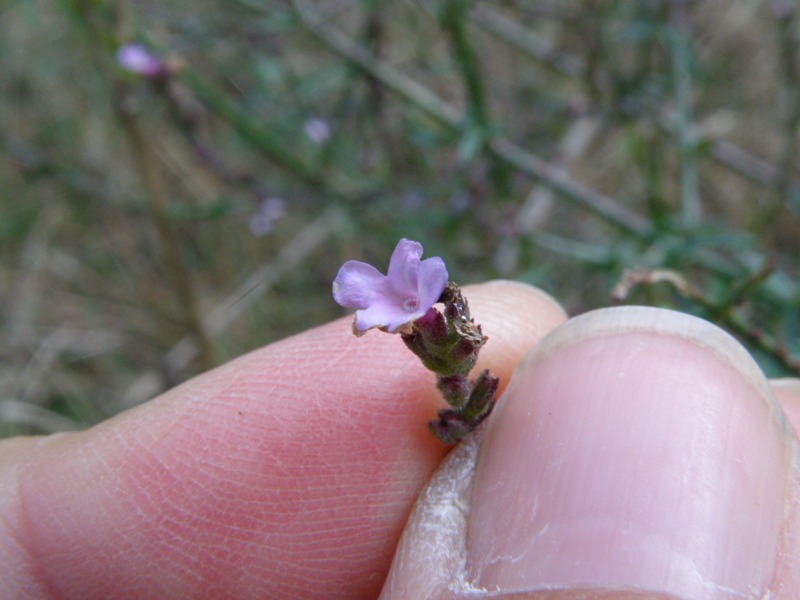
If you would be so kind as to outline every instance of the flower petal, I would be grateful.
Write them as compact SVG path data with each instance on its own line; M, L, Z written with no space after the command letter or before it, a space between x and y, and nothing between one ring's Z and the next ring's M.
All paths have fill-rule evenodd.
M419 314L412 314L399 307L396 302L379 302L372 304L367 310L358 310L356 314L355 327L362 332L374 327L387 327L389 332L393 332L398 328L414 319L419 318Z
M352 260L343 264L333 282L333 296L335 301L342 306L349 308L366 309L375 302L377 298L386 296L390 292L387 278L374 267L364 262Z
M419 273L418 292L420 303L420 310L425 312L437 302L447 284L448 278L448 274L443 260L439 257L432 257L421 262Z
M388 272L388 281L390 286L402 296L417 295L420 260L423 252L422 245L417 242L402 238L398 243L391 257Z

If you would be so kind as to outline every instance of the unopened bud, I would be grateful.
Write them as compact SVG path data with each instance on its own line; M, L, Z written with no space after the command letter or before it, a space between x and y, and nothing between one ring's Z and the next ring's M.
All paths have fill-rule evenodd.
M463 421L461 417L456 411L450 410L440 410L436 419L428 423L428 429L445 444L450 445L457 443L465 437L473 429Z
M473 387L468 400L463 410L464 420L475 427L489 415L494 407L496 401L495 398L499 383L499 379L491 375L488 370L483 370L473 383Z
M470 394L470 388L468 380L464 375L458 374L447 376L437 378L437 387L448 404L456 408L462 408L467 401Z

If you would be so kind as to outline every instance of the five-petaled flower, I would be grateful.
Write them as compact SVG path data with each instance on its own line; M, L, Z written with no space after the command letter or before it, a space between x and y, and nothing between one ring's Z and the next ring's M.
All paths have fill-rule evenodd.
M421 244L404 238L399 241L391 257L387 275L383 275L375 267L360 261L348 261L340 269L333 283L333 295L336 302L345 307L357 309L354 328L357 333L362 333L371 328L380 327L394 333L408 330L405 326L423 316L439 299L448 281L448 273L441 258L435 257L420 261L423 251Z

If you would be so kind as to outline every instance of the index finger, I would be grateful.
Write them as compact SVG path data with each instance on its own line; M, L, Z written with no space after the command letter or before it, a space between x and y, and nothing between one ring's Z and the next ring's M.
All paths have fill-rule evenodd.
M372 333L359 340L351 335L347 318L267 346L192 380L153 401L87 431L9 445L0 474L3 489L13 491L3 500L6 541L0 548L6 581L16 581L17 588L63 597L263 597L266 589L270 598L325 597L368 597L378 595L405 518L419 490L446 450L424 430L438 406L432 375L423 369L396 336ZM544 294L521 284L499 282L464 288L475 315L490 338L477 368L491 368L505 383L519 359L538 338L565 318L562 309Z

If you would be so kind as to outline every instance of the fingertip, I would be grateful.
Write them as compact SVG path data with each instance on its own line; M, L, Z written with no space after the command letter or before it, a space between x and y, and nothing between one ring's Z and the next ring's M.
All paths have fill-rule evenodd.
M554 324L562 323L567 317L566 311L551 295L537 287L518 281L498 279L478 284L470 284L463 287L464 294L469 300L474 312L479 310L488 316L496 314L506 318L515 318L523 319L527 324L536 323L541 330L548 330Z
M476 371L486 368L494 371L501 381L501 392L508 382L514 370L522 358L544 335L568 319L566 312L556 300L541 289L519 282L507 280L494 280L485 283L463 286L464 294L468 299L474 318L482 327L489 340L481 352Z

